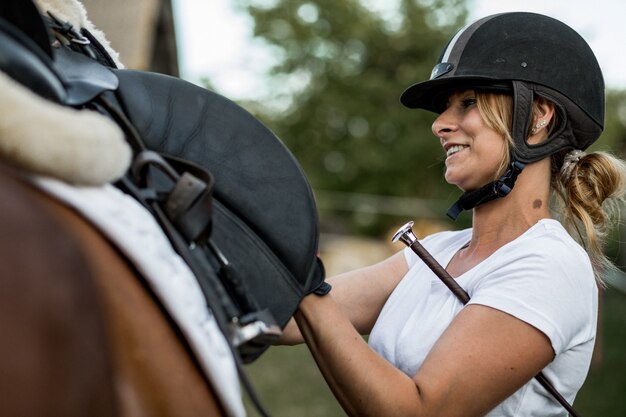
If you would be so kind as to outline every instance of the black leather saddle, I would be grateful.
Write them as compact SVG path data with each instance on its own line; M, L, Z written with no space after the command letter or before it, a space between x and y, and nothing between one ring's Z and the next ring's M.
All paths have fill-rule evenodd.
M175 195L183 178L192 178L193 197L201 201L188 203L195 211L190 228L198 233L186 233L172 218L163 220L174 230L174 246L188 252L183 258L201 266L194 269L210 306L216 315L223 316L229 329L224 329L246 363L261 355L277 335L273 326L284 327L304 295L311 292L326 293L329 288L324 282L324 269L317 255L319 231L317 213L313 193L301 168L290 152L276 136L253 116L227 98L182 80L160 74L111 68L111 60L98 60L104 53L87 54L64 46L50 48L51 37L37 9L28 1L19 2L19 13L12 7L16 2L3 2L0 11L0 70L45 98L63 105L100 111L112 117L134 141L135 164L157 161L175 172L173 185L158 172L150 178L154 187L150 199L157 202L161 194ZM131 172L121 189L133 191L132 178L138 172ZM135 196L146 201L146 190L140 190ZM203 246L202 250L194 249L197 244Z
M310 288L324 279L323 268L316 255L318 247L318 227L316 206L311 188L297 161L279 139L261 123L242 108L224 97L185 81L164 75L139 71L115 70L120 83L117 95L126 113L140 133L148 148L194 162L207 168L214 175L212 237L223 253L241 273L246 285L262 307L269 308L280 325L284 327L304 293L303 288Z

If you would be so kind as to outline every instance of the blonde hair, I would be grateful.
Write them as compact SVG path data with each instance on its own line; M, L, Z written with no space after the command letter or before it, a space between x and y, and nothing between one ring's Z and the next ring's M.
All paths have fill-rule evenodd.
M558 197L554 201L556 210L568 231L588 251L597 281L602 286L601 274L615 268L604 252L605 241L611 225L619 219L619 206L626 192L626 162L606 152L595 152L584 155L575 163L572 170L565 176L560 173L566 151L562 151L551 156L552 173L551 186L554 195ZM510 131L512 124L512 96L477 92L476 97L478 109L486 125L502 135L506 144L504 157L495 178L504 174L510 162L510 152L514 144ZM557 122L555 117L547 127L548 133L552 131ZM539 111L535 101L534 113Z
M560 171L552 174L552 187L559 198L556 202L564 224L568 231L581 242L589 254L597 279L601 283L600 274L616 268L604 253L605 242L611 225L619 220L619 205L623 202L623 198L626 191L626 162L606 152L594 152L585 155L574 165L572 171L567 175L562 175ZM555 163L556 157L553 157L553 166L561 166L555 164L564 160L562 154L560 160Z
M512 106L513 104L512 97L507 95L476 92L476 103L480 114L486 126L494 130L505 138L505 145L504 154L501 162L494 176L493 180L500 178L506 171L510 163L510 154L515 145L511 134L512 118Z

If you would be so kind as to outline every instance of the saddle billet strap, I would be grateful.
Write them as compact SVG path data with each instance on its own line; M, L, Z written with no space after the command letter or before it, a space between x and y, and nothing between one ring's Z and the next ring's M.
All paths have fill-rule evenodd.
M158 184L152 180L151 169L156 169L163 173L168 179L169 186L162 192L163 196L159 198L159 192L152 193L152 199L161 201L164 211L177 229L187 241L196 245L204 244L210 235L212 218L212 199L214 180L210 172L192 163L173 157L162 155L154 151L144 150L135 156L131 169L131 174L135 183L145 190L157 190Z
M62 21L51 12L47 10L47 15L42 16L43 20L52 31L57 40L72 50L81 54L85 55L103 65L110 68L117 68L117 65L106 49L91 32L84 28L77 29L67 22Z
M85 38L89 40L91 46L96 60L100 63L108 67L118 69L117 65L113 59L109 54L104 46L97 40L95 36L85 28L81 28L80 32Z
M91 47L91 41L82 34L82 31L75 29L72 24L66 21L62 21L55 16L52 12L47 11L47 16L42 16L44 21L51 30L57 40L70 49L97 61L96 55L94 51Z
M206 258L199 253L198 248L190 248L184 240L178 233L165 214L155 202L146 201L144 195L127 175L119 181L118 187L134 197L151 211L164 230L166 234L176 251L180 255L196 277L203 291L207 303L215 318L218 327L224 335L229 335L230 331L229 327L230 321L227 316L237 313L235 311L225 311L217 306L231 306L226 295L220 289L222 288L211 266L206 263ZM240 381L251 401L261 416L269 417L269 413L265 409L249 378L243 368L243 362L231 339L227 337L228 345L234 359Z

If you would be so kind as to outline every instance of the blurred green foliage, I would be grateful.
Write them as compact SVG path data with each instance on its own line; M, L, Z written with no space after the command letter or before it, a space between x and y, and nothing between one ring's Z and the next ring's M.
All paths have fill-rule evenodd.
M593 145L592 150L608 150L613 152L623 158L626 154L626 91L620 90L610 90L607 92L605 126L605 129L601 137L596 144Z
M626 338L626 294L610 289L605 292L601 303L600 324L598 328L598 337L599 343L596 347L597 356L584 385L577 397L575 404L577 409L582 415L589 416L615 417L626 416L626 399L624 395L626 384L626 358L623 345Z

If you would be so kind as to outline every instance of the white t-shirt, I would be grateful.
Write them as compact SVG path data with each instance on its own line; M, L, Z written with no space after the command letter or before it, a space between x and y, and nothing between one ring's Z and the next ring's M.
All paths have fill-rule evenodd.
M528 323L540 330L549 338L556 355L554 360L543 370L544 375L571 404L588 373L596 333L598 292L588 255L569 235L558 221L544 218L515 240L503 246L488 258L457 278L457 282L468 292L471 298L470 304L480 304L500 310ZM387 360L409 376L413 377L436 341L463 306L451 292L408 247L404 252L409 270L386 302L369 337L369 345ZM534 378L488 414L489 417L512 416L567 416L566 411ZM444 268L456 252L471 240L471 228L461 231L443 232L427 237L421 243Z

